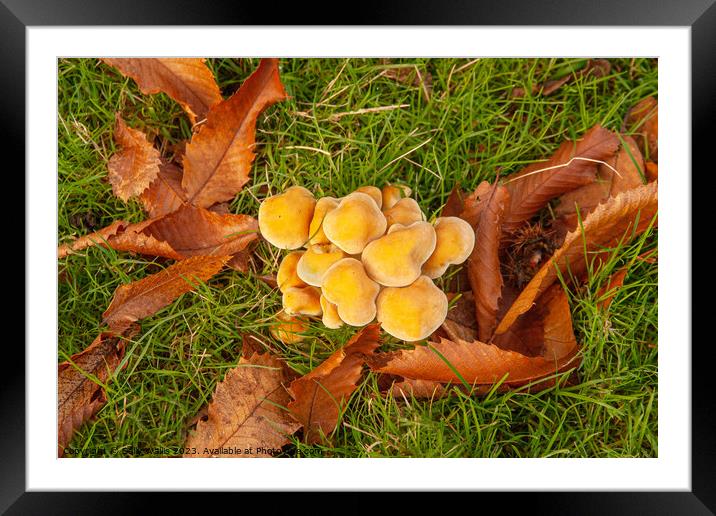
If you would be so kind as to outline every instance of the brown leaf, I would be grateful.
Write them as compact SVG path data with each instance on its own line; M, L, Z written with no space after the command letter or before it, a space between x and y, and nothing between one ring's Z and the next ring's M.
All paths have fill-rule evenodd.
M454 216L458 218L464 209L464 200L465 194L459 184L454 187L449 196L444 207L443 208L440 216L445 217Z
M519 316L507 331L499 335L494 336L490 342L505 350L515 351L524 355L532 357L541 355L544 350L544 322L546 315L543 303L544 300L542 300L525 313Z
M116 68L124 75L133 78L144 95L163 92L180 104L189 116L192 124L204 118L211 107L222 101L221 93L212 73L204 63L204 59L198 58L104 58L104 62Z
M252 355L261 353L266 352L266 347L259 337L251 334L242 334L241 355L244 359L249 359Z
M510 193L510 203L504 214L504 230L512 231L547 205L550 200L576 188L594 182L597 166L592 160L606 160L616 152L619 146L619 138L612 132L597 124L587 132L582 139L576 142L568 141L562 144L548 161L531 164L518 174L514 175L505 183Z
M271 288L276 289L278 288L278 283L275 274L269 274L267 275L261 275L257 276L257 280L258 279L266 284Z
M658 180L658 164L648 160L645 164L646 174L647 179L649 182Z
M251 255L253 251L251 243L246 248L232 256L231 260L227 262L227 266L237 271L245 274L249 271L250 259Z
M384 394L389 392L394 398L402 400L404 397L409 400L411 396L417 399L439 399L448 396L455 390L459 390L466 394L473 396L485 395L495 387L490 384L479 385L481 384L471 385L468 390L463 384L449 383L445 383L434 381L406 378L397 377L389 375L381 375L396 378L387 389L380 391ZM532 385L528 390L531 392L536 392L552 385L548 380ZM501 385L495 390L498 392L507 392L511 388L506 385Z
M571 81L574 75L570 73L558 79L549 80L542 84L532 84L531 93L533 96L541 93L543 96L549 96L560 88L565 84ZM525 96L526 92L525 88L521 87L517 87L512 90L511 98L520 98Z
M207 209L210 210L208 211L221 215L231 214L230 205L227 201L213 205Z
M283 362L268 353L254 354L248 359L241 357L237 366L229 371L223 381L217 385L212 401L208 406L208 417L206 421L199 421L195 431L188 436L185 447L192 450L183 457L269 458L289 442L288 438L302 426L292 418L286 408L290 398L284 386L289 378L289 372Z
M487 181L482 181L478 186L473 193L464 198L463 203L463 209L459 216L472 225L470 226L476 227L482 210L486 203L484 201L493 192L493 186Z
M154 220L151 220L133 224L120 220L113 223L109 226L91 234L79 238L71 243L58 246L58 258L62 258L88 247L95 245L112 248L121 251L128 251L146 255L177 259L183 258L166 242L159 240L143 232Z
M658 202L658 181L634 189L628 190L600 205L584 219L582 227L567 235L563 244L535 275L511 306L495 330L496 334L504 333L516 321L517 317L531 308L535 300L551 286L558 278L558 271L567 281L571 275L578 278L586 272L588 267L587 260L596 264L610 254L608 249L620 243L626 243L645 230L651 223L657 212Z
M429 101L432 90L433 76L428 70L420 70L417 65L411 67L399 66L385 69L381 74L400 83L420 87L422 92L425 97L426 101Z
M475 240L476 244L468 261L468 278L474 294L479 339L488 342L496 324L496 316L503 283L500 267L499 252L501 232L501 219L505 208L509 201L508 189L495 183L490 194L484 196L484 206L481 210L475 229Z
M542 95L548 96L559 90L563 85L571 81L573 74L569 74L559 79L546 81L541 88Z
M113 375L119 365L124 352L124 343L118 336L111 333L101 333L87 349L71 356L69 360L58 364L58 456L64 456L64 450L69 444L75 431L98 412L106 400L102 385Z
M186 194L181 186L182 170L172 163L165 163L160 166L158 176L140 196L140 200L150 217L155 218L176 211L186 200Z
M151 235L146 232L147 228L151 226L154 220L149 220L138 223L129 225L121 232L109 238L106 244L98 242L97 245L106 245L118 251L128 251L150 256L170 258L171 259L181 259L182 255L174 250L170 244Z
M644 185L642 178L644 173L644 161L636 143L632 138L627 136L625 139L626 147L622 147L618 153L606 162L620 174L615 174L612 169L604 165L599 165L596 181L565 194L560 199L560 203L554 210L555 215L562 216L563 224L567 231L573 231L578 224L577 206L582 220L601 203L612 197L624 191Z
M471 341L477 340L477 330L467 325L463 324L451 319L446 318L442 325L429 337L433 341L443 338L454 341L461 340Z
M179 262L158 273L149 276L138 281L123 285L117 288L111 303L103 315L103 323L108 324L113 331L122 331L136 321L154 314L159 310L172 302L182 294L195 289L197 281L205 281L217 273L231 257L227 256L196 256Z
M650 96L639 102L629 110L625 117L622 130L629 133L634 132L633 136L637 143L643 155L651 161L658 163L658 103L656 99Z
M456 323L476 331L477 329L477 322L475 312L475 298L472 291L461 292L462 296L452 305L447 314L446 321L453 321ZM452 299L458 294L454 293L447 293L448 300L452 303Z
M345 346L334 353L311 372L292 382L288 389L294 400L288 406L294 416L304 426L304 440L311 444L319 442L335 429L341 411L356 388L361 376L366 354L370 356L380 344L380 328L377 323L362 328Z
M255 157L253 150L255 139L255 126L258 115L267 107L286 98L286 93L280 80L277 59L262 59L258 69L247 79L233 96L213 107L207 116L207 121L198 131L187 146L183 162L184 170L182 185L187 194L188 202L200 207L208 207L216 203L232 199L248 180L251 164Z
M597 294L598 301L596 306L601 310L606 311L611 304L619 289L622 287L629 269L625 267L620 269L611 275L607 284L600 289Z
M576 78L579 78L591 75L595 77L602 77L607 76L611 68L610 61L603 59L598 59L594 60L590 59L583 68L574 72L567 74L559 79L547 80L543 85L537 84L533 85L531 91L533 96L540 93L545 96L549 96L557 91L564 85ZM512 98L519 98L525 96L525 89L521 87L512 89Z
M258 224L255 218L245 215L225 214L221 215L205 209L192 206L187 204L182 206L176 211L155 220L145 227L143 233L167 244L183 258L201 255L232 255L245 249L247 245L258 237Z
M371 366L379 372L410 378L435 382L461 384L461 377L469 386L492 385L504 378L504 386L514 387L542 379L548 376L577 366L579 362L577 345L572 328L571 315L567 298L561 288L557 288L544 295L543 352L540 356L530 357L514 351L505 350L493 344L486 344L479 341L468 342L463 340L454 341L442 339L438 342L431 342L426 346L418 346L412 350L376 355L371 361Z
M417 379L404 378L399 381L394 382L390 387L389 391L394 398L399 399L405 398L410 399L411 397L418 398L438 399L443 397L448 394L447 385L440 382Z
M57 249L60 259L70 253L91 245L107 246L120 251L128 251L153 256L165 257L177 260L200 255L235 255L247 250L242 259L248 260L247 246L258 238L258 222L250 216L230 214L221 215L202 208L198 208L190 205L182 205L179 209L166 215L131 225L121 221L97 233L80 238L71 245L66 244Z
M146 135L142 131L131 128L126 125L118 112L117 112L114 139L122 149L113 155L108 162L108 175L114 194L125 202L130 198L141 194L159 174L160 154L147 139Z
M101 244L112 236L124 230L129 224L127 221L119 220L114 222L110 225L98 231L78 238L70 243L58 246L58 258L63 258L68 255L94 245Z

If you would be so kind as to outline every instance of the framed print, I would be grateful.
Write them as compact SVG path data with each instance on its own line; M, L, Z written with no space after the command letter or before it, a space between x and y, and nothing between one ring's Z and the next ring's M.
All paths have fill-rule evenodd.
M81 491L532 491L541 510L653 511L703 514L713 510L713 425L704 351L691 339L691 166L705 145L712 105L715 8L708 2L619 8L620 17L590 4L562 9L504 4L488 13L475 8L386 13L366 26L252 26L188 8L167 21L168 3L145 5L141 18L120 3L57 6L6 1L0 8L5 33L3 94L8 148L19 149L25 128L26 348L9 350L18 375L4 377L6 474L1 507L17 514L35 511L53 497L72 513L83 506ZM123 495L99 495L117 506L128 503Z

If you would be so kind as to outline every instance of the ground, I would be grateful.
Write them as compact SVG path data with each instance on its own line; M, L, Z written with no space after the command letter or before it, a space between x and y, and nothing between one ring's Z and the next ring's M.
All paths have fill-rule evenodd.
M342 196L363 185L381 185L388 181L408 183L428 218L438 214L455 184L471 191L481 181L509 175L529 163L546 158L567 138L576 138L596 123L618 131L627 109L646 96L657 94L657 63L651 59L613 59L607 77L578 77L547 97L531 87L583 67L585 60L569 59L375 59L281 59L281 78L291 98L266 110L257 123L257 155L250 182L231 204L230 211L256 216L260 199L294 185L303 185L318 195ZM516 391L472 398L459 393L441 400L406 400L380 396L375 376L368 373L344 412L330 446L308 446L296 441L284 450L287 457L657 457L657 265L634 258L658 245L655 229L615 252L612 261L592 274L585 287L569 291L575 332L584 352L577 385L562 385L537 393ZM224 374L238 362L242 335L251 331L302 375L347 341L355 329L328 330L318 322L311 324L306 341L289 346L272 339L268 331L281 304L280 295L256 276L275 272L281 253L262 243L253 258L254 275L225 270L201 288L141 322L142 330L127 346L125 366L107 386L107 402L95 419L78 430L71 445L83 457L165 456L148 450L158 447L178 456L188 431ZM114 151L112 136L115 112L120 111L129 125L152 135L164 155L171 157L180 141L190 136L191 126L180 106L164 95L141 95L134 82L94 59L61 59L58 64L58 233L59 244L120 219L135 222L144 218L140 205L113 197L105 164ZM118 286L163 269L168 262L95 247L59 261L58 362L87 347L101 330L101 318ZM225 97L233 92L258 64L258 59L208 59ZM632 263L624 285L607 311L597 309L597 293L612 271ZM398 64L407 71L401 81L386 69ZM522 98L512 98L514 87L528 92Z

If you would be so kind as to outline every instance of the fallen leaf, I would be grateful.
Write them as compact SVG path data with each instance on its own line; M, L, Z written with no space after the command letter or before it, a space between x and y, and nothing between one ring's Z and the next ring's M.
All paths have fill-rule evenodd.
M250 259L251 255L253 251L253 247L252 243L249 243L246 248L234 254L227 264L231 268L237 271L245 274L249 271ZM255 240L251 242L255 242Z
M86 248L94 245L101 244L106 241L112 236L124 230L130 223L119 219L108 226L90 234L78 238L70 243L58 246L58 258L62 258Z
M199 255L236 255L246 250L248 245L258 238L258 225L255 219L246 215L227 214L221 215L205 209L182 204L179 209L166 215L134 224L119 221L96 233L81 238L71 244L66 244L58 248L58 254L60 258L91 245L99 245L109 247L119 251L128 251L146 255L170 258L178 260ZM243 257L235 258L248 260L248 250Z
M201 255L232 255L241 251L251 242L258 238L258 224L255 218L246 215L226 214L218 214L211 211L186 204L181 206L178 210L157 219L149 224L143 229L143 233L160 241L168 243L171 248L183 258Z
M462 190L458 183L451 192L440 214L441 217L447 217L452 216L459 217L464 209L464 198L466 194Z
M207 280L218 272L230 258L230 256L196 256L179 262L158 273L149 276L137 281L117 287L110 305L103 315L103 323L108 325L114 331L122 331L138 320L152 315L162 308L168 305L182 294L195 289L198 282Z
M658 164L651 161L647 161L645 165L647 178L650 182L658 180Z
M122 220L114 222L109 226L91 234L83 236L68 244L64 244L58 247L58 258L62 258L91 246L98 245L104 247L109 247L119 251L128 251L146 255L177 259L183 258L167 242L161 241L143 232L154 220L150 220L132 224Z
M569 73L558 79L549 80L542 84L532 84L531 93L533 96L541 93L544 96L548 96L556 91L564 85L572 80L573 74ZM522 87L517 87L512 90L511 98L519 98L524 97L526 93L526 89Z
M509 201L509 194L507 188L496 183L491 189L491 193L484 196L484 208L480 209L480 214L475 227L475 245L467 263L469 281L474 295L477 321L478 325L478 338L484 341L489 341L496 324L496 316L503 283L500 265L499 252L501 232L501 219L505 208Z
M222 101L222 95L212 73L201 58L105 58L101 60L116 68L124 75L133 78L144 95L163 92L180 104L189 116L192 124L204 118L211 107Z
M650 96L640 101L628 111L623 122L622 131L632 133L643 155L649 160L658 163L658 103L656 99Z
M211 206L207 209L211 212L222 215L230 214L231 213L230 208L230 206L228 202L223 202Z
M396 66L386 69L380 74L399 83L420 87L422 92L425 97L426 101L429 101L432 90L433 76L428 70L420 70L416 64L410 67L400 66Z
M459 298L450 308L446 317L446 321L453 321L461 325L468 327L473 330L477 331L477 322L475 314L475 298L472 291L465 291L467 292L462 292ZM452 303L453 298L458 294L454 293L447 293L448 300Z
M510 203L505 212L503 226L504 231L512 231L547 205L550 200L576 188L593 182L596 176L597 165L593 160L603 161L615 154L619 146L619 140L614 133L596 124L587 132L582 139L576 142L568 141L562 144L548 161L531 164L517 174L511 176L505 184L510 192Z
M268 353L254 354L249 359L241 357L237 366L229 371L223 381L218 384L208 408L206 421L198 420L195 431L188 436L185 446L189 451L183 457L262 458L270 458L289 442L289 437L302 426L292 418L286 408L290 398L284 386L291 376L283 362Z
M278 283L275 274L270 274L266 275L260 275L256 278L263 282L271 288L276 289L278 288Z
M413 349L374 355L370 362L371 367L378 372L423 381L459 384L464 380L469 386L492 385L504 379L503 386L510 387L520 386L543 379L558 372L577 367L579 363L578 348L572 327L571 315L566 295L561 287L557 286L543 298L545 315L543 325L543 352L541 356L530 357L514 351L505 350L493 344L488 344L478 341L469 342L462 340L453 341L445 339L418 346Z
M96 414L106 401L103 385L114 374L122 358L124 351L124 343L118 335L104 332L100 334L88 348L81 352L73 355L68 360L58 365L58 456L63 456L65 449L69 444L75 431Z
M597 177L594 182L566 193L560 197L560 203L554 210L555 215L562 218L562 231L572 231L577 227L579 218L583 219L601 203L608 199L624 191L643 185L644 163L641 153L633 138L626 136L625 143L617 154L607 161L609 166L599 165L597 171ZM618 175L613 172L612 168L617 170ZM577 215L578 208L580 216Z
M608 60L604 59L590 59L586 66L584 70L583 68L584 73L599 78L607 76L611 70L611 64Z
M341 411L356 388L362 373L362 367L365 362L365 356L371 355L380 344L380 328L378 324L373 324L363 328L343 347L337 351L308 374L292 382L288 389L294 400L288 406L292 414L304 426L304 441L312 444L322 441L323 437L328 435L335 429Z
M461 340L470 341L477 340L477 334L476 323L474 328L469 325L461 323L453 319L447 318L445 320L438 330L429 337L433 341L443 338L454 341ZM474 305L473 307L473 315L474 313Z
M417 379L404 378L393 383L389 390L390 394L396 399L401 399L405 398L410 399L411 397L418 398L438 399L448 395L448 384L444 384L440 382Z
M611 65L609 61L604 59L598 59L594 60L590 59L586 63L582 69L571 72L558 79L549 80L542 84L537 84L533 85L531 90L532 96L540 93L544 96L548 96L558 91L561 87L574 79L588 76L601 77L608 75L611 69ZM525 96L525 89L521 87L512 89L512 98L519 98Z
M492 193L493 186L487 181L482 181L475 190L475 191L463 199L463 209L459 216L465 220L473 226L473 229L477 225L482 209L485 205L484 199Z
M171 157L170 161L178 165L183 166L183 160L186 150L187 140L181 140L173 144L170 144L169 147L168 152L171 153Z
M637 260L652 264L657 262L657 258L653 256L657 254L658 249L655 249L644 252L636 257Z
M125 202L130 198L140 195L158 175L161 161L159 151L154 148L142 131L128 127L117 112L114 139L122 149L112 156L108 163L108 175L114 194Z
M146 220L139 223L129 225L124 230L109 238L106 243L96 243L99 245L106 245L118 251L127 251L155 257L163 257L173 259L180 259L184 256L174 250L170 244L165 241L158 239L150 234L146 233L147 228L153 224L154 220Z
M604 285L597 293L597 300L598 298L597 307L601 310L606 311L610 306L619 289L623 286L628 270L625 266L610 276L607 285Z
M141 195L140 200L150 217L155 218L162 216L175 211L186 201L186 194L181 186L182 170L172 163L164 163L159 167L159 172L157 177Z
M511 326L503 333L498 335L492 336L490 342L505 350L514 351L530 357L538 356L543 353L544 345L544 332L545 334L544 322L546 315L543 303L542 304L541 300L525 313L521 314Z
M249 359L252 355L256 354L260 354L266 352L266 345L256 336L251 334L243 333L242 336L242 342L240 351L241 355L244 359Z
M567 234L564 243L542 267L527 285L511 306L498 325L495 334L505 333L515 321L517 317L531 308L535 300L557 280L560 273L567 281L571 275L579 279L588 269L588 261L595 265L608 256L611 248L620 243L626 243L639 234L646 230L657 213L658 201L658 181L623 192L600 205L584 219L582 226L573 232Z
M184 170L182 185L187 194L188 202L200 207L208 207L216 203L232 199L248 180L251 164L255 157L253 150L255 142L255 125L259 114L267 107L286 98L285 90L280 80L277 59L262 59L258 68L241 86L237 92L228 99L214 106L208 113L206 123L202 125L186 148L186 153L183 160Z

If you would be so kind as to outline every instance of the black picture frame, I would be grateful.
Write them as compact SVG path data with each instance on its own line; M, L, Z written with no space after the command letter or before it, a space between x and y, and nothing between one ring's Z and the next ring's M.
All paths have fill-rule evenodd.
M210 5L192 0L155 0L151 2L132 0L93 1L73 0L57 1L0 0L0 103L4 117L0 132L4 149L23 149L25 141L26 85L26 29L31 26L116 25L263 25L304 24L436 25L679 26L691 27L692 141L693 168L703 163L706 172L706 156L713 144L710 130L716 86L716 0L618 1L558 0L531 2L522 0L433 2L365 2L351 14L320 21L320 16L335 11L335 7L297 4L288 10L273 9L268 17L261 3L215 1ZM526 493L509 495L509 506L516 508L522 505L537 513L558 514L714 514L716 510L716 405L709 357L710 341L701 341L692 344L692 488L691 492ZM128 514L148 510L146 496L135 493L26 492L25 389L25 349L13 339L6 339L4 354L5 368L0 376L2 407L0 470L0 510L10 514L76 514L81 513ZM201 505L209 498L177 494L162 497L177 502L187 509L195 502ZM355 494L345 495L340 503L345 508L368 502L368 496ZM504 507L505 493L480 494L480 507L491 496ZM684 342L666 344L686 347L692 339L689 328L684 328ZM15 170L24 169L24 153L13 151L18 160ZM213 503L225 496L210 495ZM691 171L678 171L686 177ZM692 221L699 220L692 211Z

